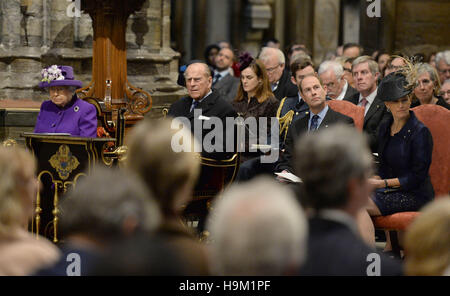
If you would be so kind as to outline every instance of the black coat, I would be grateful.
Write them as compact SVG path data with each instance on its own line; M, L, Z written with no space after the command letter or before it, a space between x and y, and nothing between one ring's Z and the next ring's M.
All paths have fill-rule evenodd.
M370 248L346 225L339 222L317 217L309 219L309 230L307 258L300 270L300 275L317 276L367 276L367 270L371 271L370 264L375 261L371 257L367 258L370 253L373 256L376 252ZM402 269L400 263L381 254L378 254L380 259L380 271L382 276L395 276L402 275Z
M281 77L279 81L278 87L273 92L276 98L281 101L283 98L288 97L296 96L298 93L298 87L294 84L293 83L292 84L290 71L286 68L285 68Z
M390 115L387 110L384 103L376 97L370 106L368 111L364 118L363 132L366 132L369 138L369 144L372 152L377 152L378 144L378 129L381 123L382 122L388 119ZM360 93L357 93L351 97L344 99L351 102L356 105L357 105L359 101L359 97Z
M308 124L310 116L310 112L307 112L307 116L305 116L292 123L288 131L285 143L285 151L281 156L275 170L276 172L280 172L284 170L287 170L294 173L293 167L292 158L295 152L294 145L297 139L302 136L302 134L308 131ZM353 119L349 117L335 111L329 108L325 116L318 129L320 130L328 127L333 124L340 122L345 124L354 125Z
M226 123L226 117L236 118L237 114L231 105L222 98L219 93L214 91L209 95L196 107L201 110L201 115L207 117L217 117L222 120L223 128L223 133L216 138L213 144L219 141L222 147L222 152L226 152L226 147L227 141L234 143L235 139L231 140L223 136L227 136ZM204 138L209 132L213 131L215 127L209 128L202 128L202 132L201 135L195 135L194 130L194 124L199 124L204 125L205 121L198 118L194 118L194 112L190 112L193 99L189 97L184 97L173 103L169 109L168 116L174 117L181 117L190 122L191 131L197 138L202 143ZM228 153L214 152L210 153L206 152L202 144L202 157L203 156L218 159L224 159L229 157L233 153ZM230 134L228 136L232 135L231 133L235 134L234 131L227 130Z

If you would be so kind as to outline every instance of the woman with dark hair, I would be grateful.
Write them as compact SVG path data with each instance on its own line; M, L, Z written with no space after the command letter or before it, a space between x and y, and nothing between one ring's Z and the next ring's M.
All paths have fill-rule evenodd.
M219 52L221 48L217 45L216 44L212 44L207 46L204 52L204 56L206 64L213 70L215 67L215 59Z
M275 118L277 110L279 106L279 102L275 97L271 90L270 84L264 64L258 59L253 59L247 52L240 57L241 82L239 86L237 95L232 104L238 114L245 119L252 118L256 118L256 131L249 128L246 129L249 141L246 141L246 153L243 152L242 159L250 161L242 164L237 177L238 180L247 180L256 175L259 170L256 166L260 163L260 153L248 152L250 139L258 137L255 142L263 144L268 144L270 140L271 122L271 118ZM261 118L267 118L267 138L261 142L259 130L261 128L260 123Z

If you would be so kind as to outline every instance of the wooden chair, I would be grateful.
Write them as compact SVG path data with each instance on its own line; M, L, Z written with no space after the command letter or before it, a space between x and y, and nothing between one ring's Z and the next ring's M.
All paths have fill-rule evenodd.
M431 180L435 193L435 198L448 194L450 190L450 155L449 151L450 143L450 111L440 106L428 104L412 108L417 118L429 128L433 138L433 143L432 162L429 171ZM373 221L376 228L389 231L391 237L391 241L393 252L400 256L401 248L397 236L397 231L405 231L416 217L419 215L419 212L400 212L394 214L385 216L373 217Z
M358 106L348 101L338 100L328 100L327 103L329 107L335 111L350 117L354 120L355 126L358 130L362 131L363 130L364 120L364 108L360 106Z

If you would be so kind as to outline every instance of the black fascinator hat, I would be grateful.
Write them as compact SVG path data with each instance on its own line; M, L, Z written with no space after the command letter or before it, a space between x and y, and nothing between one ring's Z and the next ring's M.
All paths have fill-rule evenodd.
M246 52L243 52L239 57L239 68L240 72L241 72L251 64L254 60L250 53Z
M377 98L384 102L391 101L395 101L411 93L413 89L409 85L407 80L404 74L399 72L393 72L383 78L378 88L377 94Z

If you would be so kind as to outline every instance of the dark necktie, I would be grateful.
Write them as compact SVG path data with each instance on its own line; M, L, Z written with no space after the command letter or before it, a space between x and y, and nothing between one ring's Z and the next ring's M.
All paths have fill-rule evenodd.
M221 78L221 74L220 73L216 73L218 74L215 74L214 78L213 85L217 83L220 79Z
M318 121L319 117L318 115L314 115L312 118L311 122L310 131L314 131L317 130L318 126Z
M368 100L366 98L362 98L361 102L360 100L360 104L365 110L368 103Z
M200 103L196 100L193 100L193 104L192 104L190 112L194 112L192 111L197 108L199 104Z

